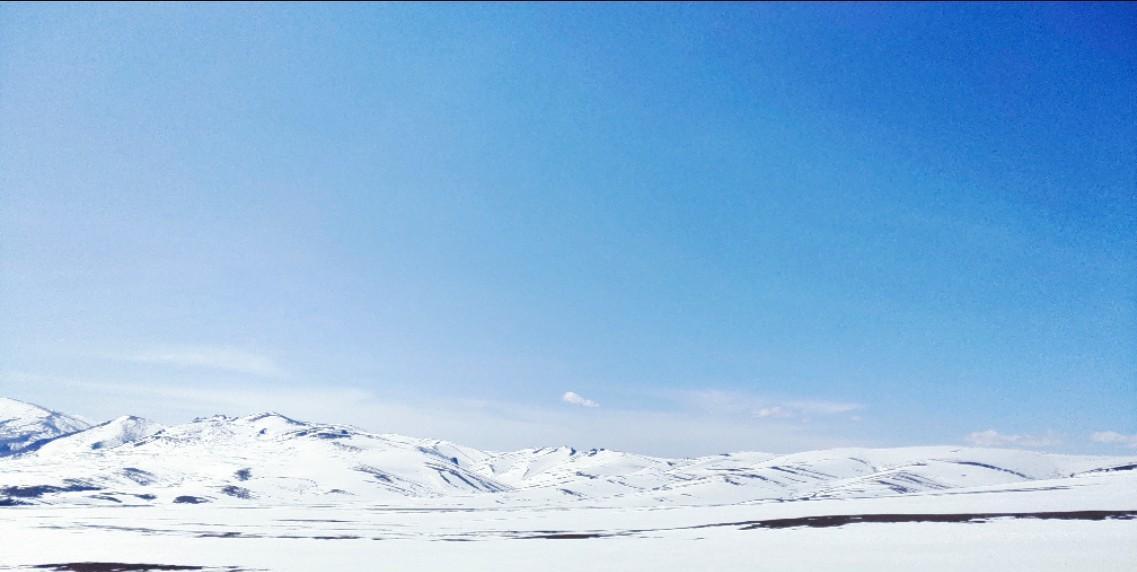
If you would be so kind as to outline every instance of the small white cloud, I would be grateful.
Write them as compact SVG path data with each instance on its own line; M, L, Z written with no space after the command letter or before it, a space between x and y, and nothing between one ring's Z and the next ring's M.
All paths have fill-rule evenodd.
M562 401L569 404L578 406L595 408L593 407L599 407L599 403L584 397L572 391L568 391L562 395Z
M781 406L772 406L768 407L759 408L755 413L756 417L767 418L785 418L792 417L794 413Z
M1091 441L1098 443L1119 445L1131 448L1137 448L1137 435L1127 435L1112 431L1102 431L1093 433L1090 437Z
M1011 447L1044 448L1060 444L1061 440L1056 435L1049 433L1042 435L1023 435L1003 434L993 429L970 433L967 437L967 441L973 445L985 447Z
M280 377L284 371L269 357L236 349L220 347L165 347L135 354L127 357L128 361L151 364L168 365L177 367L213 369L253 375L263 377Z

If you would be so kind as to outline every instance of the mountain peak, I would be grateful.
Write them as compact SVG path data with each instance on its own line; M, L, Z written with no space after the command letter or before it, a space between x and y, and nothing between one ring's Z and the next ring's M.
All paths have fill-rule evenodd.
M264 412L239 418L240 420L248 422L256 422L266 420L278 421L293 425L307 425L306 422L300 421L274 411L266 411Z
M15 419L40 418L50 416L53 412L41 406L7 397L0 396L0 422Z
M90 424L85 421L30 403L10 398L0 397L0 458L43 443L49 440L89 428Z
M39 456L49 456L107 450L126 444L139 441L162 430L164 426L138 416L121 416L77 433L58 437L36 448Z

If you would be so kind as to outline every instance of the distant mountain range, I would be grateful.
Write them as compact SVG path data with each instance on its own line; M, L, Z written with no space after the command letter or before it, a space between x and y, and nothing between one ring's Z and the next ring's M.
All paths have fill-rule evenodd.
M128 415L93 426L77 418L12 399L0 398L0 506L31 504L288 503L328 503L358 501L392 504L459 496L466 502L543 504L567 502L614 506L708 505L780 500L877 497L917 493L932 494L973 487L997 486L1041 480L1068 480L1137 468L1137 457L1068 456L1014 450L949 447L915 447L884 449L838 449L779 455L751 451L676 460L601 449L583 450L561 447L502 452L485 451L444 441L371 433L349 426L299 421L274 412L241 417L213 416L170 427Z

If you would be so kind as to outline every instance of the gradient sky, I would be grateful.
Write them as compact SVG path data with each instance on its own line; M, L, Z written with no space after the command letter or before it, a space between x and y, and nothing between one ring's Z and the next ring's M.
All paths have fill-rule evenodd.
M0 3L0 393L97 419L130 413L177 423L198 415L278 409L292 415L497 448L567 444L679 455L746 449L784 451L844 445L994 444L1064 451L1121 452L1136 444L1137 384L1137 7L1131 4L835 5L64 5Z

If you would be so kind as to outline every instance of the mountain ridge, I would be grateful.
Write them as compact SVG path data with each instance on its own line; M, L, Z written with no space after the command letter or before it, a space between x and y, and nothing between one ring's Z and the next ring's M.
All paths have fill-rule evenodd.
M1137 464L1137 458L1057 455L1017 450L942 446L881 449L845 448L785 454L739 452L688 458L664 458L606 449L580 450L565 446L501 452L483 450L441 440L373 433L347 425L301 421L274 411L238 417L216 415L166 427L138 417L125 416L77 431L58 434L0 459L0 505L41 504L122 504L180 502L269 503L357 502L406 504L423 499L461 498L463 502L534 504L577 502L635 506L718 504L830 498L851 498L940 493L952 490L994 486L1030 486L1122 470ZM39 407L30 418L39 419L59 414Z
M88 429L91 423L35 404L0 396L0 457L15 454L27 449L36 447L53 439Z

